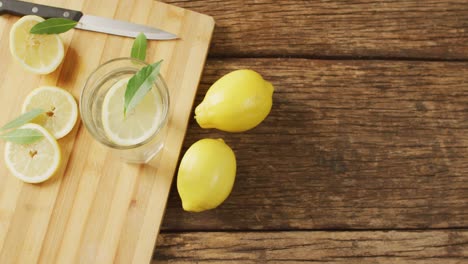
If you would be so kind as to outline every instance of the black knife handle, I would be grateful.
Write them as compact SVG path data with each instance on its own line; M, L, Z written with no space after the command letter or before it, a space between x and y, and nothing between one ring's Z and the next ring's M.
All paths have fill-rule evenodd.
M22 16L27 15L36 15L45 18L64 18L71 19L78 22L83 15L83 12L66 9L26 2L15 0L0 0L0 15L5 14L9 14Z

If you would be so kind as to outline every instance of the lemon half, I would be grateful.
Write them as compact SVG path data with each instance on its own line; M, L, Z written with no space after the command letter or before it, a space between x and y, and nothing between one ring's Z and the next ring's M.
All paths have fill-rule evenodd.
M14 58L26 69L34 73L41 74L47 74L56 70L63 60L64 56L64 47L61 38L56 34L47 35L43 34L33 34L29 33L31 28L38 23L44 21L44 19L40 17L32 15L21 17L12 27L10 33L10 51Z
M151 89L137 106L124 116L124 97L127 84L130 78L125 78L116 82L108 91L104 98L102 108L102 122L105 134L108 139L116 144L123 146L131 146L145 141L155 134L158 130L164 117L162 98L156 89Z
M44 128L36 124L29 123L20 127L39 131L44 137L35 143L29 144L16 144L8 141L5 146L5 158L6 166L14 176L25 182L32 183L37 183L45 181L54 175L60 166L61 158L61 153L60 148L55 138Z
M78 116L78 109L77 104L73 96L68 92L60 88L51 86L43 86L34 90L29 94L27 96L23 104L22 112L25 113L34 109L42 109L46 112L35 119L33 123L39 124L45 128L57 139L64 137L71 131L76 123Z

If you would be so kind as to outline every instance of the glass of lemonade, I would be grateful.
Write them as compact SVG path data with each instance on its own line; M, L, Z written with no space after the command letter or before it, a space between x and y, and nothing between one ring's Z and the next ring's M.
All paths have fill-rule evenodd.
M109 147L125 161L133 163L147 163L157 155L164 145L165 126L167 122L169 109L169 95L167 87L161 75L156 78L151 89L137 106L124 115L124 97L127 84L129 79L142 68L148 65L142 61L130 58L118 58L107 62L99 66L89 77L82 91L80 101L80 111L83 122L90 133L97 141Z

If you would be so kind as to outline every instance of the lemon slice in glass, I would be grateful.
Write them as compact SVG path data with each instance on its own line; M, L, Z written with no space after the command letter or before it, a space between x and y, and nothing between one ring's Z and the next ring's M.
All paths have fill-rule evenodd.
M41 74L47 74L56 70L63 60L64 56L64 47L61 38L56 34L44 35L46 34L33 34L29 33L31 28L38 23L44 21L44 19L40 17L32 15L21 17L12 27L10 33L10 51L14 58L26 69L34 73Z
M33 90L30 94L28 94L23 104L22 112L25 113L34 109L42 109L46 112L33 120L32 122L40 125L47 129L57 140L65 136L73 129L78 117L78 109L77 104L73 96L68 92L60 88L51 86L43 86Z
M161 123L163 116L163 106L160 94L154 89L150 90L139 104L124 116L124 97L127 84L130 78L125 78L118 81L109 89L104 98L102 108L102 123L105 134L108 139L118 145L123 146L129 146L138 144L147 140L157 132Z
M32 183L38 183L46 180L53 176L60 166L61 158L61 153L60 148L55 138L44 128L36 124L29 123L20 127L39 131L44 137L35 143L29 144L18 144L10 142L6 142L5 149L5 158L6 166L14 176L25 182Z

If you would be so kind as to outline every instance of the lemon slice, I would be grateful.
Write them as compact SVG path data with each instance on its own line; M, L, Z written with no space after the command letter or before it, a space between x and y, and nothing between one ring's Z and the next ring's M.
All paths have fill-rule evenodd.
M35 143L29 144L16 144L8 141L5 146L5 158L6 166L14 176L25 182L32 183L38 183L46 180L53 176L60 166L61 154L59 146L55 138L44 128L36 124L29 123L20 127L39 131L44 137Z
M144 142L157 132L161 123L163 115L163 107L161 95L155 89L151 89L137 106L124 116L124 96L127 85L130 78L126 78L118 81L111 87L105 96L102 107L102 122L104 131L108 139L118 145L123 146L128 146L138 144Z
M33 120L33 123L39 124L45 128L57 139L64 137L72 130L77 120L78 114L78 109L76 101L70 93L60 88L51 86L43 86L33 90L30 94L28 94L23 104L22 112L25 113L33 109L42 109L47 112Z
M30 15L20 18L12 27L10 33L10 51L14 58L26 69L34 73L41 74L47 74L56 70L63 60L64 56L64 47L61 38L56 34L47 35L39 34L30 34L29 32L32 27L38 23L44 21L44 19L37 16Z

